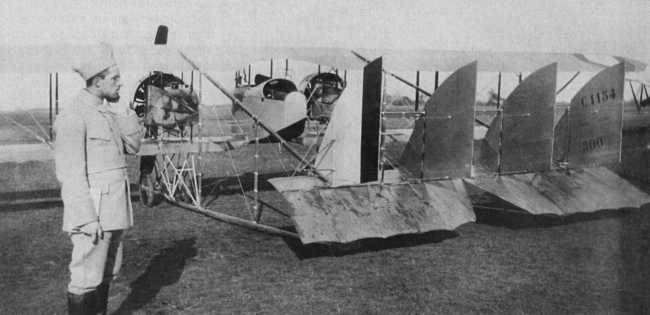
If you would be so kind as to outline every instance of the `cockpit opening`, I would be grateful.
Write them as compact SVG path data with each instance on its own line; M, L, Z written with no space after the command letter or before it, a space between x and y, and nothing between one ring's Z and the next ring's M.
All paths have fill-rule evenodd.
M283 79L273 79L264 84L263 90L263 94L266 99L276 100L283 101L289 93L297 91L297 88L295 84L289 80Z

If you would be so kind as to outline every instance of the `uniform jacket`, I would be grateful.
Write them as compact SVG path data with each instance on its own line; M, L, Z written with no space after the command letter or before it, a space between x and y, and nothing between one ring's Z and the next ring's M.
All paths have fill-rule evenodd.
M133 225L132 208L126 171L125 153L135 154L140 146L141 130L136 115L125 116L112 113L104 102L96 96L84 89L75 98L72 105L64 110L56 119L55 162L57 179L61 182L61 195L64 203L63 230L71 232L80 226L98 220L104 230L126 229Z

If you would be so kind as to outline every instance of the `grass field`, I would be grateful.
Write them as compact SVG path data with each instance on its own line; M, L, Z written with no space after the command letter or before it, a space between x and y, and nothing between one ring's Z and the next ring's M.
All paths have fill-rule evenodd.
M404 235L383 240L375 239L335 246L319 245L304 246L294 241L261 234L222 223L166 205L151 209L136 205L136 227L130 231L125 240L125 261L120 278L114 283L109 305L113 314L499 314L641 314L650 312L650 204L642 208L577 215L565 218L540 217L477 210L478 222L463 225L454 232L434 232L418 235ZM64 300L70 242L60 230L62 206L46 203L0 213L0 314L63 314L65 309ZM213 205L224 212L241 211L240 195L221 195ZM276 206L283 206L279 194L266 190L263 195L266 201ZM267 218L280 225L289 225L285 218Z

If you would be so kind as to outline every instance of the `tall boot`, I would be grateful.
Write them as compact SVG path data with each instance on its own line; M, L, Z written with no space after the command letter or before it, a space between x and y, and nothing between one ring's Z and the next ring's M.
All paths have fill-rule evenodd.
M67 294L68 306L68 313L71 315L92 315L96 314L97 296L97 291L92 291L87 293L79 295L68 292Z
M107 313L108 296L109 292L109 283L101 283L97 288L97 309L96 314L99 314L106 315Z

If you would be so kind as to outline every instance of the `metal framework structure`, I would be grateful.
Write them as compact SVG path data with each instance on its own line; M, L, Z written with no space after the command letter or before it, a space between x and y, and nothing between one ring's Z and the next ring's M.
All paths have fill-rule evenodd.
M163 138L144 143L139 155L154 157L151 173L141 175L141 197L144 204L152 207L157 201L156 196L161 196L170 202L184 208L228 223L237 225L263 232L288 237L297 238L298 234L262 223L262 209L259 205L259 131L260 127L279 140L284 149L299 160L311 173L324 179L305 157L296 152L282 137L264 123L243 104L211 77L200 70L198 66L188 58L184 56L187 60L199 74L199 96L201 92L202 82L201 78L204 77L241 108L253 119L255 123L253 140L255 148L254 161L253 205L248 218L244 218L230 215L210 209L203 203L201 187L202 183L202 174L200 170L202 154L227 151L249 142L251 139L244 139L233 136L217 137L203 137L200 132L201 124L200 120L197 134L193 138L174 141L168 141Z

